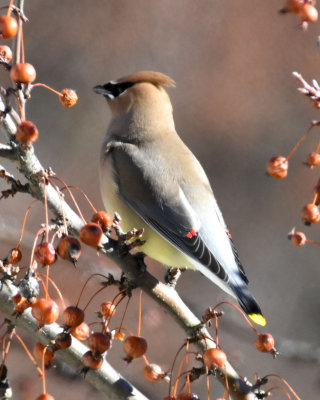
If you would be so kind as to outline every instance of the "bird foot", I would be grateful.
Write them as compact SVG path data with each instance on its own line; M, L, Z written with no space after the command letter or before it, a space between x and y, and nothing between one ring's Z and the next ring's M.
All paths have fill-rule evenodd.
M165 276L165 283L174 288L176 285L181 274L181 269L177 268L169 268Z

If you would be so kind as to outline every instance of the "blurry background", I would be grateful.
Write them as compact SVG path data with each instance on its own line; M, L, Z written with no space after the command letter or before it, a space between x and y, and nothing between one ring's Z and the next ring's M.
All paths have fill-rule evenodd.
M297 92L298 83L292 76L292 71L299 71L308 81L319 78L320 55L316 45L319 24L310 25L307 32L300 31L296 16L277 14L284 1L270 0L264 2L203 0L167 0L155 1L145 0L75 1L26 1L26 14L30 21L25 27L26 60L37 68L37 80L59 89L71 86L79 95L78 105L70 110L62 108L55 95L41 88L35 89L27 106L27 118L36 123L41 135L35 146L36 153L45 167L51 167L64 181L82 187L98 208L102 208L97 172L100 147L110 116L104 100L92 92L92 86L126 75L136 70L147 69L164 72L176 80L177 88L168 90L173 103L177 130L202 163L213 185L218 200L250 280L250 287L261 305L268 322L266 330L274 335L281 355L275 360L254 348L254 336L237 313L229 309L220 323L220 344L237 370L252 381L254 372L262 376L268 373L276 373L288 380L302 398L317 399L320 388L320 346L319 335L320 313L320 249L316 246L294 247L286 236L293 226L306 232L309 238L320 240L319 226L304 227L299 217L303 205L312 201L312 190L319 176L318 169L310 170L302 164L308 153L315 150L319 135L316 127L290 164L289 177L283 181L277 181L265 175L265 164L272 155L287 155L312 120L319 118L319 111L312 108L307 98ZM184 334L158 307L143 296L142 335L149 339L148 359L169 370L175 353L184 340ZM89 269L120 274L120 270L90 249L85 249L76 271L69 263L59 261L51 270L68 303L75 302ZM198 273L185 272L179 282L177 291L200 318L206 307L230 298ZM2 258L16 244L25 210L31 199L23 194L0 202L0 253ZM9 355L9 376L16 391L14 399L33 400L41 391L41 382L17 344ZM67 383L68 371L60 366L47 372L48 390L56 399L103 399L101 395L80 379ZM156 400L168 394L166 383L148 383L142 375L143 363L140 359L128 365L122 360L121 343L116 343L108 355L108 360L149 397ZM33 237L44 217L43 207L37 204L30 213L25 236L23 265L28 265ZM126 326L136 333L138 314L136 293L126 318ZM191 387L203 400L206 396L205 379L201 379ZM112 300L115 293L111 290L98 298L92 309L89 322L95 319L93 314L102 299ZM165 270L149 260L149 269L162 280ZM223 390L213 379L211 399L222 396ZM1 71L1 86L10 85L6 71ZM89 207L80 199L83 212L90 219L91 213ZM90 294L98 285L96 281L87 289ZM281 399L286 396L279 391L274 397ZM1 160L14 174L14 167ZM88 292L82 301L84 306L89 296ZM8 188L0 181L0 190ZM26 338L28 345L32 347L32 339ZM29 385L32 378L36 386Z

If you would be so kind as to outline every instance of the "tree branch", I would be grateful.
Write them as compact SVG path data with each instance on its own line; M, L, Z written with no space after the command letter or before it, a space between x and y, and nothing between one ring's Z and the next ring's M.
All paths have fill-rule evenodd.
M0 157L5 158L9 160L14 161L16 160L16 158L14 150L11 146L3 144L0 143Z

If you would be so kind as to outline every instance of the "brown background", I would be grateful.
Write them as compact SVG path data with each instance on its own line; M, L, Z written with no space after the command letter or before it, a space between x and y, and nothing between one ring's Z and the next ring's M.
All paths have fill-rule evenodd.
M287 232L294 226L305 231L311 239L320 240L319 227L304 228L300 220L300 208L312 199L312 190L318 178L318 169L309 170L302 164L307 154L316 147L319 136L317 128L292 161L288 178L277 182L265 175L265 163L272 155L288 153L313 118L317 120L319 114L297 90L298 84L290 73L300 71L308 81L319 78L319 51L316 46L319 24L312 25L304 34L298 27L298 20L292 15L281 16L276 12L283 5L281 1L155 0L62 1L26 1L26 13L30 21L25 27L26 58L37 68L38 80L59 89L71 87L77 90L80 100L75 108L68 110L62 108L54 95L40 88L35 90L27 106L27 117L37 124L41 135L34 148L45 167L51 166L56 173L68 182L83 188L99 209L101 205L97 174L99 149L110 115L102 98L93 93L92 87L140 69L156 70L169 74L177 83L177 88L168 90L172 99L177 130L205 167L249 277L251 290L258 299L268 320L267 330L275 336L281 354L276 360L257 352L253 346L254 336L232 310L221 320L220 343L237 369L252 381L254 372L262 376L271 372L279 374L290 382L302 398L317 399L320 386L319 365L319 313L320 297L319 248L315 246L295 247L287 240ZM183 341L184 335L158 307L143 297L143 320L142 333L149 341L148 359L169 369L176 351ZM89 269L119 273L117 267L105 265L105 260L86 248L77 271L67 263L59 261L54 268L54 275L68 302L74 303ZM205 308L228 297L199 274L187 271L181 278L177 289L199 317ZM3 256L17 241L24 211L31 200L25 194L0 203L0 249ZM14 344L8 363L11 379L16 391L20 382L26 385L35 379L35 388L23 386L24 395L16 392L15 399L32 400L41 392L40 381L18 346ZM48 391L58 399L103 399L101 395L79 380L67 383L67 371L59 367L48 372ZM139 360L127 366L122 359L121 345L117 342L107 358L152 399L161 399L167 392L165 383L152 384L145 381L142 375L143 362ZM38 205L31 212L24 244L24 265L28 264L33 235L44 220L43 206ZM126 326L136 332L137 322L137 298L130 305ZM205 379L193 384L193 390L205 399ZM221 396L224 390L213 380L211 399ZM150 269L162 279L165 269L149 261ZM1 72L2 86L10 85L6 73ZM91 213L86 204L79 200L85 214L89 219ZM114 293L108 292L105 298L112 299ZM286 395L279 393L273 397L281 399ZM89 322L95 320L92 313L88 318ZM1 182L1 190L7 187Z

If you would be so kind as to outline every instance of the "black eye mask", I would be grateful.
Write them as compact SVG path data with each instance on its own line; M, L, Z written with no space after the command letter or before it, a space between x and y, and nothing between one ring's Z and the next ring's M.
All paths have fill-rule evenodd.
M110 99L113 99L117 97L123 93L129 88L135 84L134 82L123 82L119 83L111 81L103 85L98 85L93 88L93 89L96 93L101 94L106 97Z

